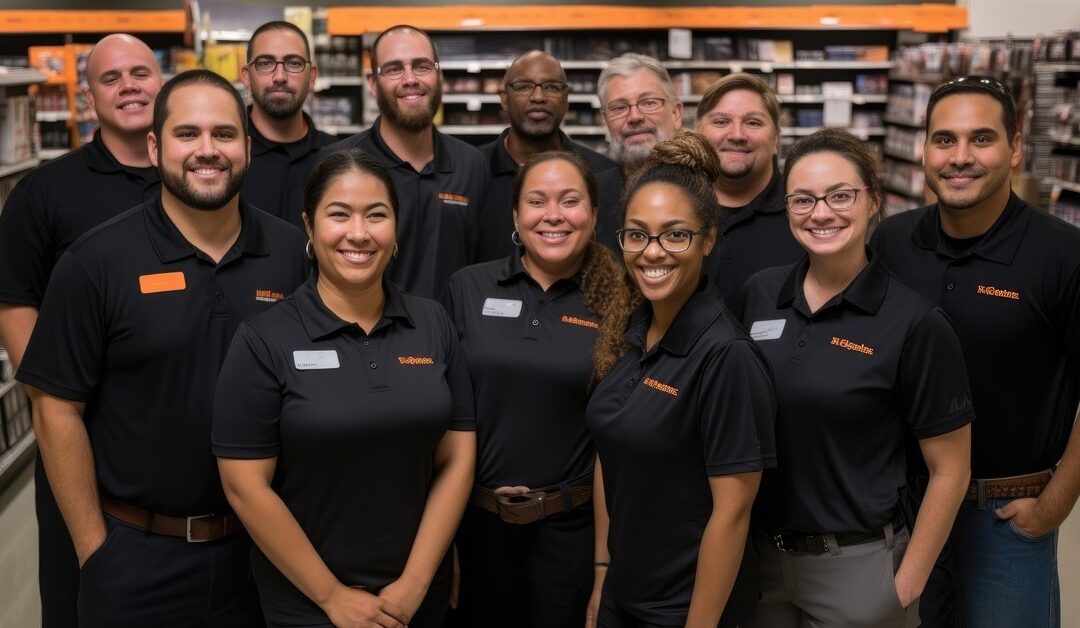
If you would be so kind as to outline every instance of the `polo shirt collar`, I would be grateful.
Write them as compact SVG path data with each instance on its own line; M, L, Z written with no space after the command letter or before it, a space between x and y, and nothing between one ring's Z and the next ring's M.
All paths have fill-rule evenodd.
M433 161L430 165L435 172L445 173L454 172L452 156L446 146L446 140L433 123L430 130L433 135L434 153ZM398 157L385 143L381 137L381 122L382 118L380 114L376 119L371 128L370 136L373 144L380 153L395 167L407 167L414 171L412 165Z
M107 174L111 174L124 172L141 176L145 173L152 172L156 174L156 169L150 166L143 168L125 166L119 162L104 143L99 129L94 133L92 141L84 147L84 154L88 168L96 172Z
M512 175L518 170L519 166L511 157L506 149L505 142L510 130L509 126L496 138L490 162L491 172L493 176L508 174ZM582 157L578 146L563 131L558 130L560 149Z
M307 113L301 110L302 115L307 125L308 131L302 139L296 142L286 144L272 141L265 138L257 128L251 115L253 106L248 106L248 129L252 142L252 158L262 155L278 147L295 146L302 149L304 154L315 152L322 149L318 142L316 128L313 121Z
M196 248L186 240L164 211L161 200L161 195L157 195L145 205L143 213L149 239L160 261L164 263L174 262L196 254ZM240 199L241 229L236 241L221 262L230 258L232 251L251 256L265 256L270 254L268 241L260 223L254 214L254 210Z
M342 320L325 305L317 291L318 273L314 273L295 291L292 299L297 309L303 326L310 340L315 341L330 336L347 328L358 328L355 324ZM402 322L410 327L416 327L398 287L384 280L383 285L385 300L382 317L373 330L372 333L396 321Z
M521 258L525 252L521 246L516 246L513 254L507 257L504 263L496 275L496 280L499 285L504 285L512 283L516 281L525 280L535 283L535 281L529 274L522 263ZM580 286L582 277L581 270L570 278L557 280L552 287L554 287L564 281L569 281Z
M889 282L889 273L880 259L871 249L867 248L868 263L842 292L820 308L819 312L837 303L846 303L871 316L877 313L885 298ZM805 299L803 284L809 265L809 258L805 255L801 261L794 266L782 285L777 300L777 308L793 308L807 316L811 315Z
M676 356L686 356L709 326L724 312L723 304L714 283L703 275L696 291L683 306L662 339L657 343L657 348ZM652 309L649 301L643 301L633 315L625 337L628 342L645 352L646 335L652 318Z
M1010 265L1020 245L1030 219L1030 214L1022 200L1011 192L1005 209L992 226L971 249L970 254L1004 265ZM931 250L948 257L957 257L956 253L949 247L942 236L940 224L940 207L935 203L924 213L912 234L912 239L917 246L926 250Z

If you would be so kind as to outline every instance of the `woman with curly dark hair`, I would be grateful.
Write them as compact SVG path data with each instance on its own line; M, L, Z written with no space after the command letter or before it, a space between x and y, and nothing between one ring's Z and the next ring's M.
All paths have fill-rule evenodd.
M725 308L714 285L704 274L705 260L716 243L718 206L711 182L720 174L716 155L703 137L686 131L656 146L642 169L627 183L624 228L617 232L624 262L645 300L633 315L626 335L630 347L607 372L590 399L586 419L600 456L595 472L596 543L595 552L596 578L585 625L606 628L669 626L715 628L728 601L743 554L751 508L763 468L775 465L772 431L775 403L771 376L758 349Z
M584 411L598 369L607 369L623 343L622 334L634 295L622 268L609 250L592 241L596 226L596 180L583 160L571 153L552 151L533 156L519 170L514 180L513 237L518 251L506 258L465 268L451 277L445 303L456 324L473 381L477 406L478 448L476 484L457 538L461 573L460 604L455 618L469 628L560 628L581 623L593 580L592 470L595 451L585 426ZM594 348L603 358L595 365L592 358Z

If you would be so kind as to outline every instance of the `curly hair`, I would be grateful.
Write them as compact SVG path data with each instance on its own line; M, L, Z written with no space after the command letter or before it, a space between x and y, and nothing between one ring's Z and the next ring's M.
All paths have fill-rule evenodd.
M679 187L687 197L695 214L702 223L702 230L716 227L721 210L712 186L722 173L719 160L714 150L702 135L688 130L679 130L673 137L654 146L643 167L627 183L624 194L623 207L627 207L635 194L643 187L651 183L660 182Z

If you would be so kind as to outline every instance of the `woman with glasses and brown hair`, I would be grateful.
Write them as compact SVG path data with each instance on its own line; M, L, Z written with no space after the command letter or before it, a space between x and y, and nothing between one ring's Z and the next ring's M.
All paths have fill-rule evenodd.
M553 150L534 155L515 173L512 215L516 251L506 258L469 267L452 275L444 303L456 323L474 387L477 406L478 454L476 485L456 540L460 560L461 592L455 622L464 628L561 628L580 624L593 582L593 518L591 506L594 448L585 426L584 411L597 368L592 359L594 346L607 347L606 356L621 344L632 292L612 252L592 240L597 220L596 179L580 156Z
M626 268L645 300L633 315L625 335L629 346L609 369L588 403L587 422L598 449L594 502L596 513L596 579L585 625L603 628L648 628L656 626L716 627L729 597L743 553L751 508L763 468L775 464L771 432L775 405L770 374L758 349L726 310L713 283L704 275L705 260L716 242L717 201L711 184L720 171L715 153L702 136L683 131L655 147L642 169L628 181L624 227L618 233Z
M883 197L873 158L859 140L844 130L827 129L798 141L787 157L784 179L789 227L807 255L797 264L764 270L750 278L733 308L770 361L775 376L777 401L776 438L779 466L765 472L754 511L752 539L760 561L762 595L755 624L763 628L795 628L808 625L842 628L900 628L918 625L917 601L950 529L968 483L972 405L960 344L943 311L894 278L865 245L868 226L882 208ZM910 536L901 511L906 472L905 445L908 436L915 438L929 469L929 483Z

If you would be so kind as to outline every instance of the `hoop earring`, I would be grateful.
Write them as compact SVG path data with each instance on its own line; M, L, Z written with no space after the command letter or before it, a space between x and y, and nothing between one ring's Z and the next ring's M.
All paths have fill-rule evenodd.
M522 242L520 238L519 234L517 230L512 232L511 237L512 242L517 246L522 246Z
M393 248L392 255L392 259L397 259L399 255L399 247L397 242L395 241Z
M313 244L311 240L308 240L305 245L304 250L306 255L309 260L315 260L313 248Z

